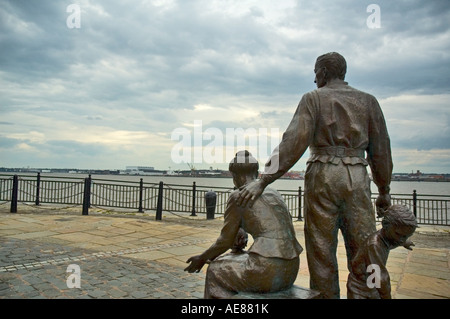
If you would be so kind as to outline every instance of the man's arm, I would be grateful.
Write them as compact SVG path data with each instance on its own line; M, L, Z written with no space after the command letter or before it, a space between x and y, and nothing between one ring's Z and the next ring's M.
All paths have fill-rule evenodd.
M286 173L301 157L311 143L314 134L315 124L315 104L314 97L318 97L314 91L304 94L291 121L283 135L281 142L275 149L265 167L262 178L267 185L271 183Z
M241 190L238 205L243 206L249 205L251 207L256 199L260 196L266 186L285 174L301 157L311 143L314 134L315 124L315 101L316 93L310 92L303 96L289 125L283 135L282 140L272 153L271 157L267 163L260 179L251 183Z
M367 159L371 168L374 183L377 185L379 193L376 203L378 209L378 213L381 217L390 205L390 185L393 166L390 142L390 140L385 121L382 111L376 99L373 96L373 101L369 110L370 114L369 131L369 144L367 150Z

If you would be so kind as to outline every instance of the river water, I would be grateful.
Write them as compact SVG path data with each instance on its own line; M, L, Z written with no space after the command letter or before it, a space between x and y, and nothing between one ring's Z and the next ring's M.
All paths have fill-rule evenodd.
M150 176L146 175L142 176L122 175L92 175L92 179L99 179L123 181L130 181L139 182L142 177L144 183L158 183L161 181L166 184L185 185L192 185L194 181L197 186L214 188L217 187L223 187L232 189L234 186L231 178L207 177L190 177L168 176ZM418 195L441 195L450 196L450 182L433 182L401 181L393 181L391 184L391 194L412 194L415 189ZM297 191L300 186L304 190L304 180L279 179L272 183L270 187L280 190L292 190ZM58 176L82 178L87 176L82 174L61 174L41 174L41 176ZM377 193L378 189L372 181L371 188L373 193Z

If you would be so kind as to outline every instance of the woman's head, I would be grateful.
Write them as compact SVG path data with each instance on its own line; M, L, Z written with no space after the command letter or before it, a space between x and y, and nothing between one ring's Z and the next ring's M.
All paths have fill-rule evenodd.
M257 160L251 155L251 153L246 150L237 152L234 158L229 164L229 171L232 173L235 183L239 184L237 187L243 186L248 179L256 179L258 176L259 164Z

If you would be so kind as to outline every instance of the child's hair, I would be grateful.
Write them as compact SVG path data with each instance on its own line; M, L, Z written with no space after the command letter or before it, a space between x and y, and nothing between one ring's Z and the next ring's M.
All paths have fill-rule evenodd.
M403 205L391 205L387 210L382 221L382 225L383 227L391 225L392 226L403 226L410 227L413 232L417 226L417 222L415 217L413 213L407 206Z
M259 164L257 160L253 157L251 153L246 150L237 152L234 158L229 164L229 171L235 174L241 174L258 176Z

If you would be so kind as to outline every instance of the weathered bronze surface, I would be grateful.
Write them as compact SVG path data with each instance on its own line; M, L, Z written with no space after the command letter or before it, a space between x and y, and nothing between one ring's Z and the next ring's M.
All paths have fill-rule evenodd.
M205 288L205 298L231 298L239 292L252 292L263 293L280 291L292 287L299 270L299 255L303 249L296 238L291 216L281 196L277 191L267 187L252 207L238 207L237 202L239 190L234 191L229 198L224 216L224 224L219 237L213 245L200 255L189 258L187 262L191 264L184 270L190 272L199 272L207 261L211 261L207 270ZM239 152L230 164L230 170L236 187L240 188L255 180L258 175L258 162L246 151ZM246 233L250 234L254 241L248 251L242 251L247 242ZM232 249L231 253L223 255L228 249Z
M390 140L382 111L375 97L350 86L344 81L346 72L346 61L340 54L333 52L318 57L315 66L315 82L318 88L303 95L291 122L283 135L282 141L272 154L260 179L247 184L239 193L237 203L241 207L251 207L257 202L267 185L283 175L298 161L309 146L310 152L305 179L305 238L308 266L310 274L310 288L321 292L323 298L336 298L340 296L336 255L338 231L342 232L345 242L349 270L351 271L351 262L366 238L375 232L375 213L371 202L370 181L366 166L370 166L373 180L380 192L376 202L378 215L382 215L390 205L389 188L393 166L391 155Z

